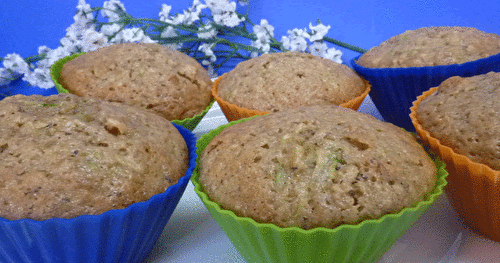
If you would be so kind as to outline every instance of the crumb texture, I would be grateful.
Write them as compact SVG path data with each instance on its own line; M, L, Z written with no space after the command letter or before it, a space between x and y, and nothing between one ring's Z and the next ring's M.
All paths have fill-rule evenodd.
M52 218L70 218L85 214L100 214L108 210L124 208L134 203L148 200L152 196L163 192L186 173L188 162L188 152L186 144L181 135L171 123L158 115L135 107L75 96L71 94L61 94L47 97L18 95L6 98L0 102L0 169L2 173L0 180L0 216L10 220L29 218L37 220Z
M358 60L357 63L362 66L372 68L418 67L429 66L459 64L484 58L500 53L500 36L495 34L487 33L474 28L464 27L426 27L414 30L410 30L395 36L387 40L363 54Z
M467 78L455 76L446 80L439 86L438 90L423 100L417 110L417 118L423 127L435 138L458 153L468 157L473 161L485 164L495 170L500 171L500 106L499 102L500 94L500 73L490 72L490 73Z
M316 105L297 108L259 117L226 128L211 141L201 155L199 164L200 182L210 199L240 216L250 217L261 223L271 223L283 227L295 226L305 229L320 227L332 228L342 224L354 224L366 219L377 218L389 213L397 213L403 208L417 205L434 186L436 181L436 169L432 161L413 136L397 127L361 113L335 106Z
M158 44L148 44L127 43L108 46L80 56L64 64L61 72L59 81L69 92L80 96L100 98L109 101L119 102L151 110L170 120L178 120L191 117L200 113L208 106L212 99L210 91L212 82L206 71L197 61L185 54Z
M221 80L218 86L218 95L225 100L240 107L268 112L307 105L322 104L329 104L340 105L362 94L366 87L363 79L347 66L325 59L308 54L296 52L286 52L282 53L264 54L258 57L239 63L236 68L226 74Z

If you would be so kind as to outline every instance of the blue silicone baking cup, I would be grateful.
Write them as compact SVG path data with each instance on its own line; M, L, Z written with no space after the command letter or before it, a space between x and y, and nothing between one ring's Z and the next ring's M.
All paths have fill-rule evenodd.
M433 87L439 86L443 81L453 76L468 77L487 73L493 71L500 72L500 53L496 55L474 61L459 64L421 67L395 68L369 68L358 65L357 62L360 56L354 58L351 62L353 69L371 84L372 88L369 94L374 104L384 119L409 131L416 131L409 116L413 101L424 92Z
M152 196L149 200L133 204L126 208L107 211L99 215L83 215L70 219L56 218L39 221L30 219L8 220L0 217L0 262L45 262L49 263L66 262L121 262L142 262L148 255L164 228L184 192L196 165L196 137L192 132L178 125L174 124L185 140L189 151L189 165L185 175L179 179L177 184L171 186L163 193Z

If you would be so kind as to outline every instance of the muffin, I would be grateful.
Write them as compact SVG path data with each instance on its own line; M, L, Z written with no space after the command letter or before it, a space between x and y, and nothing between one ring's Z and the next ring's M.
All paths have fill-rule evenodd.
M487 73L491 71L500 71L500 36L495 34L489 34L473 28L463 27L426 27L404 32L385 41L352 61L353 68L373 85L370 95L375 105L385 120L409 130L415 130L408 116L413 102L424 91L437 86L446 79L453 76L467 77Z
M151 112L135 107L67 94L48 96L26 96L18 95L6 98L0 102L0 148L2 177L0 184L0 224L5 233L0 239L3 252L0 256L0 261L33 262L43 257L46 261L88 262L139 261L145 258L156 241L182 194L195 164L195 139L192 133Z
M500 106L497 101L500 96L500 73L491 72L486 74L465 78L455 76L446 80L437 87L426 92L413 104L411 117L418 133L433 150L441 155L450 171L449 184L447 191L450 200L455 209L467 225L477 232L500 242L500 209L497 204L500 200L499 186L500 172Z
M212 83L207 71L194 59L185 54L161 45L152 43L145 44L131 43L110 45L85 54L79 54L62 59L53 66L52 76L60 92L68 92L80 96L97 98L109 101L120 102L150 110L169 120L182 120L195 117L207 109L212 100L210 91Z
M258 57L240 63L232 70L217 79L212 90L212 94L217 100L228 120L236 120L240 118L260 115L285 109L308 105L328 104L339 105L350 108L357 109L368 94L370 85L347 66L309 54L294 52L280 53L264 54Z
M376 260L398 239L440 194L445 184L446 173L439 162L435 165L412 135L390 124L384 123L368 115L333 105L314 105L285 110L261 117L231 122L201 137L197 144L199 156L198 169L192 179L197 193L233 243L248 262L329 262L341 259L351 262L366 262Z

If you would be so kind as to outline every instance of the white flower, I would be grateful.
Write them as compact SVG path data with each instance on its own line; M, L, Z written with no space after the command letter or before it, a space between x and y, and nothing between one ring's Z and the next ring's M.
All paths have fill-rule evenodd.
M52 66L56 61L72 54L69 50L64 47L59 47L57 48L52 50L47 53L47 55L48 67Z
M305 29L298 29L296 28L292 30L288 30L287 33L294 38L300 38L309 39L310 37L309 33L307 33Z
M283 42L283 46L287 49L291 51L297 51L304 52L307 48L307 43L305 39L303 38L296 38L290 39L284 36L283 36L281 41Z
M111 22L115 22L119 20L120 18L119 13L122 12L126 12L126 10L123 4L118 0L111 0L109 1L105 1L103 4L103 9L101 10L101 14L102 14L104 18L106 18Z
M210 78L217 78L217 74L215 73L213 65L210 61L206 60L202 60L201 64L205 66L207 66L207 72Z
M212 24L208 24L199 28L199 33L197 33L198 37L204 39L209 39L217 35L217 31L212 26Z
M6 69L11 70L15 73L21 74L25 74L29 72L29 66L26 62L20 55L16 53L11 53L13 54L9 54L3 59L3 64Z
M274 37L274 27L268 23L269 22L265 19L261 19L260 25L254 25L253 28L254 33L259 34L259 33L267 35L271 37Z
M172 24L177 25L186 23L186 25L189 20L189 15L183 14L176 14L171 21Z
M331 27L330 25L326 26L322 24L321 23L313 27L311 22L309 25L309 27L312 31L312 33L309 39L313 42L314 41L322 40L324 36L328 33L328 31Z
M83 35L87 30L92 29L90 30L95 30L95 26L90 22L86 20L81 17L76 16L74 17L75 21L75 22L66 29L66 35L65 37L72 42L74 42L82 39Z
M168 26L168 27L164 29L160 36L162 38L170 38L178 36L178 35L174 27L170 26ZM170 44L166 44L166 46L172 49L179 50L182 46L182 44L180 43L174 43Z
M254 41L253 40L251 44L252 46L262 50L262 52L267 53L270 51L270 43L269 38L262 34L258 34L260 35L257 35L258 39Z
M307 43L306 38L307 40L310 36L306 31L305 29L299 29L295 28L295 29L287 31L288 35L289 36L282 36L281 42L283 43L283 47L291 51L297 51L304 52L307 48Z
M210 61L206 60L202 60L201 64L207 66L207 72L210 78L217 78L217 74L215 73L213 65Z
M144 36L143 30L131 28L132 29L125 29L120 33L122 33L122 37L125 42L141 42Z
M326 51L326 52L323 56L324 58L332 60L337 63L342 64L342 60L341 58L342 52L339 50L334 49L336 48L331 48Z
M94 19L94 16L91 9L90 4L88 4L84 1L86 0L79 0L78 3L77 8L77 12L76 16L80 16L89 21Z
M238 3L243 6L244 6L248 5L249 1L250 0L238 0Z
M75 24L77 23L70 25L71 26L66 29L66 35L67 36L63 37L72 42L77 40L82 37L81 36L83 32L85 29L81 27L79 27L79 26Z
M187 25L191 25L200 19L200 15L203 9L206 8L206 5L200 3L199 0L195 0L192 5L191 7L186 10L183 11L183 14L177 14L171 19L167 17L169 16L163 16L163 21L161 17L160 19L162 21L176 25L181 24ZM163 7L166 8L164 14L169 13L170 13L170 9L167 8L167 7ZM162 8L162 12L159 14L162 14L163 10Z
M108 40L105 33L111 33L107 31L118 30L113 26L105 25L104 28L104 33L96 31L93 22L83 15L81 15L91 11L90 5L86 4L84 0L80 0L77 7L78 11L76 16L74 16L75 22L66 29L66 36L61 39L60 42L62 49L58 49L52 53L52 58L59 58L63 55L68 55L79 52L86 52L94 50L100 47L108 45ZM116 0L112 0L104 3L107 8L114 8L115 10L123 7L124 10L123 4ZM49 61L40 62L44 66L49 66L58 59L52 59ZM108 10L103 10L103 14L110 11Z
M274 36L274 27L270 25L266 19L262 19L260 25L255 25L253 26L253 30L257 38L258 39L254 41L253 40L251 45L257 48L262 50L264 53L268 53L270 50L270 38Z
M140 42L138 43L156 43L158 42L154 40L149 37L150 36L144 35Z
M210 57L210 62L209 62L205 60L206 62L204 63L209 63L211 62L212 63L216 61L216 57L212 49L215 45L213 44L204 43L197 49L201 51L205 54L205 55ZM203 60L202 63L203 64Z
M325 52L328 48L326 44L326 43L315 42L309 46L309 52L313 55L321 57L323 57L323 56Z
M79 47L82 52L89 52L108 45L108 38L102 33L96 31L92 29L87 29L82 35L82 39L76 42L75 45Z
M207 67L207 72L210 78L213 79L218 77L216 73L215 72L214 68L212 64L209 64Z
M163 31L160 36L162 37L160 38L169 38L178 36L178 35L174 27L170 26L169 26L163 30Z
M38 49L38 54L47 54L51 49L46 46L40 46Z
M37 62L36 66L39 68L49 68L58 60L67 56L71 55L71 53L64 47L61 46L57 48L50 50L46 53L46 58Z
M111 36L113 35L121 29L121 26L118 24L115 23L111 24L107 24L102 26L100 32L107 36Z
M78 12L84 12L89 13L87 12L92 12L90 4L88 4L84 1L86 0L79 0L78 3L77 7L76 7Z
M119 32L111 41L113 43L126 43L130 42L145 43L156 43L151 38L145 35L143 30L139 28L128 28L130 29L125 29Z
M101 32L96 32L94 24L89 24L83 20L76 20L71 26L66 29L67 32L65 37L60 40L61 45L70 53L82 52L86 52L91 51L104 46L108 45L108 39L106 35ZM109 30L116 30L116 28L105 25L103 27L106 33Z
M39 87L43 89L48 89L54 87L54 84L51 78L50 73L50 69L48 68L36 68L33 72L29 72L23 76L23 80L29 82L31 85Z
M234 27L238 25L242 22L246 20L245 19L244 17L239 18L236 12L225 12L221 14L216 14L212 17L214 17L214 22L218 24L223 25L230 27Z
M180 43L173 43L171 44L164 44L164 46L168 47L175 50L180 50L182 48L182 44Z
M229 4L231 4L226 0L205 0L206 6L211 10L212 14L214 11L221 10L225 9L225 6Z
M198 0L194 0L192 6L193 7L188 8L188 12L190 13L190 21L193 23L198 20L199 20L199 17L203 9L207 7L207 5L203 4Z
M77 48L75 45L75 41L77 40L72 40L71 38L67 37L63 37L60 41L61 46L71 54L76 53L78 52Z
M205 0L206 3L212 13L214 22L221 25L232 27L239 25L239 23L245 21L245 17L239 17L236 11L236 2L229 2L226 0Z
M291 46L290 44L291 40L290 38L286 36L282 36L281 41L280 41L283 45L284 48L290 50L290 46Z
M159 20L165 22L169 22L169 24L172 20L168 17L170 16L170 12L172 8L170 5L162 4L162 6L161 10L159 14Z

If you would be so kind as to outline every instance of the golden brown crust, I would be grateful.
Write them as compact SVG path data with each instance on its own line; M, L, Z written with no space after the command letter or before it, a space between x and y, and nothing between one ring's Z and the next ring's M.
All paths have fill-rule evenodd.
M417 118L423 127L435 138L458 153L466 156L476 162L485 164L495 170L500 170L500 105L497 100L500 96L500 73L490 72L490 73L467 78L455 76L444 81L435 92L421 102L417 110Z
M158 44L148 44L127 43L108 46L80 56L65 63L62 69L59 81L69 92L80 96L100 98L109 101L117 101L151 110L170 120L178 120L191 117L200 113L208 106L212 99L210 91L211 81L205 69L195 60L187 55Z
M240 63L223 77L218 86L218 95L228 102L245 108L268 112L307 105L322 104L329 104L340 105L362 94L367 88L362 78L346 65L336 63L331 60L325 59L308 54L295 52L266 54Z
M2 173L0 180L0 217L12 220L27 218L38 220L53 218L70 218L85 214L99 214L112 209L122 209L134 203L148 200L151 196L164 192L167 187L176 183L180 177L184 175L188 164L188 153L186 144L179 132L171 123L158 115L135 107L75 96L70 94L47 96L15 96L6 98L0 102L0 169Z
M295 226L306 229L317 227L332 228L341 224L353 224L369 218L377 218L388 213L395 213L406 207L411 207L423 199L424 195L433 189L436 181L436 169L432 161L422 148L410 134L395 126L378 120L370 116L336 106L317 105L286 110L255 118L229 127L213 138L201 155L199 164L200 182L210 199L240 216L250 217L261 223L271 223L283 227Z
M429 66L459 64L491 56L500 53L500 36L483 32L474 28L464 27L444 27L427 27L406 31L387 40L363 54L358 60L357 63L362 66L372 68L420 67Z

